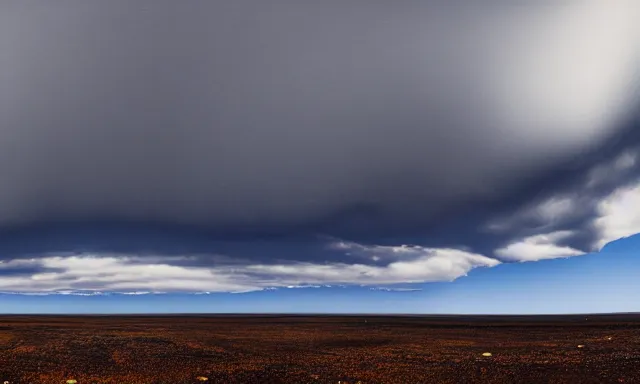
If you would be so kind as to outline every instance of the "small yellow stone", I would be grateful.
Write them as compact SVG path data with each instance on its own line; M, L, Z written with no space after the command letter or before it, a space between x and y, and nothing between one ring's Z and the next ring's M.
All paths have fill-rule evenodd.
M203 376L198 376L196 379L199 381L208 381L208 378Z
M576 347L581 348L585 347L583 346L585 345L579 345Z
M491 353L487 352L481 354L483 355L481 356L490 357L493 355Z

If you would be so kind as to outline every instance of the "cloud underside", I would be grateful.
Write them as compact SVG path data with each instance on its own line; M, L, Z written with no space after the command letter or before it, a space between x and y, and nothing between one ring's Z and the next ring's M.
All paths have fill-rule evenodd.
M493 251L493 255L503 261L533 261L584 255L585 253L600 251L610 242L640 233L640 180L638 176L640 151L637 147L625 151L620 155L599 164L586 171L578 181L569 188L554 191L549 195L543 196L505 217L491 219L485 226L485 230L497 232L508 232L514 228L521 230L511 235L512 239Z
M559 230L554 232L532 235L496 249L493 258L457 249L434 249L415 245L381 246L334 240L325 244L328 249L344 252L361 259L359 264L298 262L261 264L246 262L224 263L234 258L220 259L212 262L213 266L171 264L190 258L186 256L83 255L49 256L0 261L0 291L29 294L41 293L92 294L87 292L119 292L131 294L154 292L247 292L278 288L304 288L337 285L359 285L382 291L412 291L418 288L392 288L398 284L452 281L479 267L493 267L504 262L520 262L577 256L587 253L566 245L565 241L577 233ZM640 233L640 182L616 189L596 205L598 216L588 225L599 234L592 246L597 251L611 241ZM555 216L546 218L555 223L563 217ZM21 273L24 269L36 271L31 273ZM548 207L548 199L541 204ZM569 216L569 211L560 210Z
M243 292L282 287L306 287L341 284L384 288L395 284L452 281L475 268L576 256L601 250L607 243L640 232L640 127L638 108L640 101L640 2L633 0L538 2L452 6L434 1L399 5L284 1L193 2L187 7L163 0L84 2L63 5L37 0L38 6L25 2L0 2L0 205L0 291L11 292ZM174 243L143 234L140 244L125 252L106 241L67 241L50 230L73 222L131 224L182 226L205 233L204 247ZM269 236L286 239L269 249L217 248L208 235L257 244ZM294 245L315 238L307 248Z
M164 1L143 0L134 6L120 0L59 6L41 0L38 6L22 2L0 5L0 127L0 226L79 219L148 220L232 228L312 225L337 219L347 232L366 233L371 225L384 234L398 228L425 224L465 204L498 204L532 177L544 174L617 134L638 103L638 66L640 55L640 3L634 0L572 0L559 4L532 2L519 6L501 4L453 6L433 2L397 5L293 2L246 0L230 4L195 2L187 7ZM361 214L347 223L343 216L355 212Z
M138 294L161 292L201 293L206 292L247 292L281 288L312 288L341 285L369 286L372 290L394 292L412 292L420 288L393 288L399 284L412 284L453 281L479 267L493 267L505 262L527 262L584 255L587 251L576 249L567 244L567 240L579 234L575 231L559 230L524 237L496 248L490 257L458 249L441 249L410 245L387 246L363 244L333 239L322 244L329 250L342 252L361 261L356 263L328 262L303 262L253 263L249 260L238 261L232 257L211 258L210 265L206 265L207 256L198 255L206 261L195 267L181 262L197 256L146 255L142 256L120 255L95 255L83 254L59 256L49 255L33 258L9 259L0 262L0 292L28 294L66 294L89 295L111 292ZM591 248L598 251L611 241L640 233L640 182L619 187L593 205L598 214L586 227L596 232ZM573 214L558 204L557 215L546 215L552 199L542 199L543 219L553 223L562 222L563 216L571 218ZM530 215L531 206L520 211Z

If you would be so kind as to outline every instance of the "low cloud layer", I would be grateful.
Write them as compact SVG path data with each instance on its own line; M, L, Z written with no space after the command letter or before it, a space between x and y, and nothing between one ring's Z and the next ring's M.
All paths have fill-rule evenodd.
M226 4L195 0L184 3L162 0L51 3L41 0L33 2L7 2L0 4L0 257L0 290L33 291L54 289L240 291L305 284L384 284L452 280L479 266L580 255L640 231L633 208L638 195L638 106L640 102L640 3L634 0L539 2L476 4L470 1L379 4L241 0Z
M368 285L431 282L435 281L452 280L465 274L475 267L498 265L498 261L484 256L448 249L437 250L423 249L420 255L412 260L393 262L384 267L361 264L327 263L249 264L219 265L214 267L172 266L168 261L157 263L149 261L145 263L136 262L127 256L52 256L33 259L16 259L6 262L0 262L0 291L17 292L101 292L105 291L126 292L245 292L272 288L313 287L317 284L352 284ZM15 273L15 268L37 268L37 273Z
M507 261L534 261L564 257L577 256L584 254L584 252L578 250L567 246L561 246L557 243L573 235L572 231L558 231L552 233L536 235L524 238L517 241L495 251L495 255Z

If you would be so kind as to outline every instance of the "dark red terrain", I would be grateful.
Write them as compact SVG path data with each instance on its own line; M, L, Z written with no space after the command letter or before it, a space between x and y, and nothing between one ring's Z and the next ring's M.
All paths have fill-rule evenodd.
M640 315L615 315L545 316L337 316L246 315L132 316L0 316L0 383L63 383L72 379L79 383L303 383L567 383L640 383Z

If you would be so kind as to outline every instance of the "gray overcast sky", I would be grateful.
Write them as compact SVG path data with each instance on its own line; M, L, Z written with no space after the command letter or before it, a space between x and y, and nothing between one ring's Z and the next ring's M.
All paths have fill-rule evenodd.
M635 139L623 139L606 158L594 157L603 146L633 131L637 120L640 53L640 2L632 0L540 2L396 1L388 4L366 4L360 1L137 1L3 1L0 6L0 227L7 231L69 220L185 224L228 230L248 225L258 234L291 227L309 237L322 227L322 235L338 237L347 232L331 228L375 224L380 237L369 241L373 244L389 242L393 228L410 228L412 234L445 216L457 237L441 242L474 250L478 237L500 236L489 258L516 260L520 254L531 260L531 244L542 241L574 255L591 248L605 233L595 224L600 202L635 176ZM465 211L489 205L497 208L465 226ZM553 177L571 162L583 164L570 179ZM561 199L583 202L583 215L571 215L574 207ZM413 243L438 243L438 236L425 233ZM536 247L547 256L561 250Z

